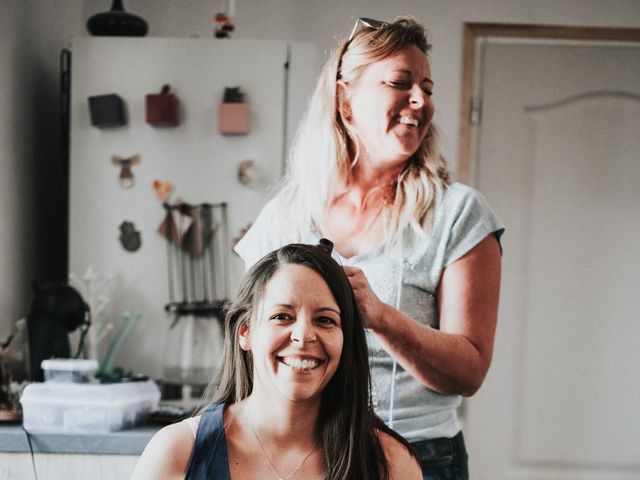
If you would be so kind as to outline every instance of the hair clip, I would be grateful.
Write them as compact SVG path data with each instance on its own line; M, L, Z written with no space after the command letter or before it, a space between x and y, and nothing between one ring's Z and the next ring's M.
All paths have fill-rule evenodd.
M318 247L324 251L324 252L330 256L331 256L332 251L333 247L333 242L325 238L321 238L318 243L317 247Z

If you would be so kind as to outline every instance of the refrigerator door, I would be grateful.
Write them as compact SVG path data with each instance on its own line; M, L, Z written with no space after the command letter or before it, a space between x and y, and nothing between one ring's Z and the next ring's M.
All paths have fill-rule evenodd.
M287 140L298 117L312 88L315 67L310 60L315 49L303 44L292 45L282 41L101 37L81 37L72 40L69 271L80 279L90 267L96 275L112 277L111 288L104 291L111 298L102 323L117 322L126 310L141 314L141 319L125 341L116 365L154 376L159 376L163 341L170 319L164 309L169 299L168 291L166 239L157 232L164 217L164 210L152 187L154 180L172 183L175 187L169 201L181 200L193 204L226 202L228 218L228 257L230 264L229 294L233 293L244 268L239 258L231 252L232 238L253 221L281 176ZM218 133L218 111L226 88L241 87L248 113L248 133L232 135ZM178 123L174 126L154 126L145 121L145 99L147 94L158 93L166 83L178 100ZM116 94L123 100L126 124L103 129L92 125L88 97ZM139 233L140 247L134 251L125 249L119 239L122 222ZM249 161L252 166L252 182L239 182L238 169ZM121 183L121 160L137 156L137 161L130 164L126 184ZM84 297L94 308L99 302L99 292L86 292ZM99 335L99 326L93 326L92 335ZM303 59L296 66L295 57L298 52Z

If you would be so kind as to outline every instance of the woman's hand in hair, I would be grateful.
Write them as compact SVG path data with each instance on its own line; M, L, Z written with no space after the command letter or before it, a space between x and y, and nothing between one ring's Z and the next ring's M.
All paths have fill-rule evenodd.
M370 286L367 278L363 271L357 267L343 266L344 270L350 282L365 327L377 332L384 329L384 311L386 306L373 291Z

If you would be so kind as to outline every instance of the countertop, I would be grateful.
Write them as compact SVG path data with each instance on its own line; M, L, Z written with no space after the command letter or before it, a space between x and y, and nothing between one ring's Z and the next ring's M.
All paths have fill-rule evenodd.
M160 390L154 381L107 384L82 384L59 382L31 383L24 388L20 397L27 431L20 421L0 422L0 452L11 453L43 453L68 454L140 455L153 435L163 426L159 423L138 418L149 409L166 409L170 406L180 408L183 401L159 402ZM139 426L119 430L107 431L106 425L116 428L125 425L132 425L135 421ZM42 425L51 427L46 430Z
M161 427L157 425L145 425L129 429L99 434L28 433L34 453L88 454L135 455L141 454L150 439ZM29 444L26 432L18 422L9 424L0 424L0 452L15 453L26 453L30 452Z

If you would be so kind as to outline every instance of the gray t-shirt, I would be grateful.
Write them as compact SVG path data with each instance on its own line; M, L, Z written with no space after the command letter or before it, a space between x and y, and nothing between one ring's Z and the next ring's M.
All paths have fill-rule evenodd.
M505 229L482 195L467 185L455 183L448 186L436 213L431 233L407 231L402 248L388 254L381 249L344 259L335 249L333 256L343 265L355 266L362 269L374 291L382 301L400 310L416 321L434 328L439 328L436 290L444 268L464 255L488 235L493 234L499 239ZM389 356L372 332L367 332L372 377L373 399L376 412L393 428L409 440L451 437L460 431L456 410L462 401L460 395L444 395L431 390L416 380ZM274 218L287 212L272 199L264 208L250 229L235 248L248 268L268 253L288 243L283 234L273 230ZM322 235L311 225L307 234L296 242L316 244Z

